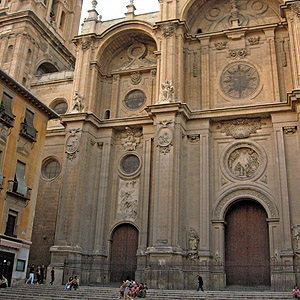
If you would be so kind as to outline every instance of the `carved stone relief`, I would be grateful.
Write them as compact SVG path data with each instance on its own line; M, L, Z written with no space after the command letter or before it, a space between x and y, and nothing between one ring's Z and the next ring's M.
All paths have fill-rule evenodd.
M279 217L278 212L278 210L273 201L270 200L267 196L260 192L253 189L238 187L240 188L224 196L218 203L215 209L214 214L214 219L217 220L223 220L225 212L225 208L231 204L234 201L239 198L248 198L255 199L264 204L263 206L266 206L272 218L277 218Z
M174 102L175 100L175 90L173 85L171 81L167 80L163 83L161 85L162 91L160 99L160 103L167 103Z
M91 39L84 39L86 40L82 40L81 43L81 47L83 51L88 50L90 48L91 44Z
M214 44L216 49L218 50L222 50L226 48L227 42L225 41L221 41L223 42L217 42Z
M190 260L194 260L198 259L198 247L200 239L198 234L195 230L194 228L190 228L189 233L189 241L188 256Z
M135 42L129 46L126 52L125 52L117 57L116 56L115 62L111 64L116 66L112 67L112 71L116 71L131 70L140 68L151 67L156 66L156 60L154 56L152 47L150 51L148 44L137 42ZM120 56L122 60L117 61ZM124 63L124 59L125 57L125 61Z
M172 37L174 35L175 31L175 26L172 24L166 24L168 25L163 25L162 29L163 35L165 38Z
M248 138L252 133L256 133L258 129L261 129L261 119L259 118L239 118L239 119L224 121L221 122L221 131L222 133L226 133L227 136L233 136L235 139Z
M234 178L241 179L241 180L248 179L252 178L256 173L259 167L260 163L259 157L256 151L250 148L245 147L241 147L233 151L230 155L228 161L228 168L231 172Z
M124 132L121 132L119 135L120 139L121 137L121 142L126 151L135 151L137 146L140 144L141 140L142 133L140 130L129 128L131 127L126 127Z
M257 144L254 144L250 142L242 142L240 143L236 143L224 150L223 159L223 163L221 167L224 175L230 176L233 179L241 181L255 179L262 175L266 167L267 160L266 155L262 147Z
M118 203L117 214L119 218L124 219L135 220L137 216L138 212L138 197L139 183L138 179L129 181L127 181L120 179L120 186L118 198Z
M164 154L166 154L170 152L172 144L173 138L173 130L169 124L171 124L174 122L172 121L165 120L158 123L162 125L160 128L157 133L157 147L159 147L159 151Z
M247 53L247 52L246 48L243 48L239 49L229 50L229 55L232 59L236 59L236 60L240 59L244 59L246 57Z
M285 126L284 129L284 133L287 135L294 135L292 134L296 133L297 129L297 126Z
M231 98L236 99L243 99L249 97L254 94L257 89L259 85L259 75L256 69L250 65L246 64L239 63L239 64L232 65L226 68L222 73L220 79L220 83L221 89L224 93L226 95Z
M300 18L300 4L298 3L294 3L293 5L292 3L292 8L295 15L296 16L299 18Z
M292 232L293 240L294 250L296 254L300 257L300 225L295 225L297 226L292 226Z
M142 76L140 72L133 72L131 75L131 82L133 85L137 85L141 82L142 78Z
M255 45L259 44L260 38L259 36L255 37L248 38L248 41L250 45Z
M77 133L81 131L80 130L79 128L75 129L72 129L69 131L70 135L67 139L65 148L66 148L65 152L67 153L67 159L71 160L71 161L77 157L77 152L79 152L79 137Z
M187 135L187 136L191 143L198 143L200 140L200 134L190 134L192 135Z

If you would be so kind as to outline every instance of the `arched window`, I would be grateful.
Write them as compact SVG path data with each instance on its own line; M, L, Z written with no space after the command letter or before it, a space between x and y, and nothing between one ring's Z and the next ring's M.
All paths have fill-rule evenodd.
M37 75L41 75L49 73L53 73L58 72L58 70L52 63L46 62L44 63L43 63L38 67L37 71Z
M110 110L106 110L105 112L104 119L110 119Z
M12 45L8 46L8 47L6 55L5 62L7 62L11 61L13 52L13 45Z
M28 49L27 54L26 63L27 65L31 64L32 53L31 49Z

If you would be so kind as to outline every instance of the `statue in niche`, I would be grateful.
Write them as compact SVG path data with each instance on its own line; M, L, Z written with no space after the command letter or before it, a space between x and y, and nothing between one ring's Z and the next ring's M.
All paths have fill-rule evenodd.
M189 250L192 251L197 251L198 249L199 241L200 241L198 233L192 228L190 228L189 235Z
M83 97L80 95L79 95L78 91L75 91L73 99L74 101L73 106L71 112L82 112L84 108Z
M174 87L171 81L167 80L165 81L166 82L161 84L162 90L161 102L174 102L175 100L175 94Z

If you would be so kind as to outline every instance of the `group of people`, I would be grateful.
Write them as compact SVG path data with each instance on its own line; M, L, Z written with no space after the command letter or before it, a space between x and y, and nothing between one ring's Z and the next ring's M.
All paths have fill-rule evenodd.
M36 275L36 283L39 284L43 284L44 282L45 276L45 272L46 270L44 265L40 266L39 266L35 269L34 263L30 266L29 277L26 281L26 285L27 284L30 282L32 284L34 284L35 280L35 273Z
M123 281L119 291L119 299L123 298L124 299L128 298L130 299L138 297L139 298L145 298L146 296L147 286L146 282L145 284L141 283L139 284L132 280L131 281L127 280L125 281Z
M43 284L46 276L46 269L44 265L40 266L39 265L36 269L34 264L33 264L30 266L29 277L26 281L26 284L30 283L33 284L35 283L35 276L36 278L36 283L39 284ZM55 275L54 266L51 271L51 279L50 284L52 285L55 279Z
M76 275L73 279L73 277L69 277L68 281L65 286L65 289L70 290L73 288L75 290L77 290L79 286L79 280L77 276Z

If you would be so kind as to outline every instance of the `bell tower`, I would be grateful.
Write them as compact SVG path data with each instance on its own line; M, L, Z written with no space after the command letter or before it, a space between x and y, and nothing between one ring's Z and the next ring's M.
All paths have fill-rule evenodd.
M71 39L78 33L82 4L82 0L26 0L22 1L14 0L1 0L0 5L0 68L26 87L31 89L31 83L36 80L42 75L57 72L72 70L75 65L75 49Z

